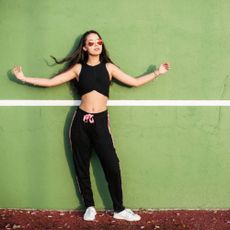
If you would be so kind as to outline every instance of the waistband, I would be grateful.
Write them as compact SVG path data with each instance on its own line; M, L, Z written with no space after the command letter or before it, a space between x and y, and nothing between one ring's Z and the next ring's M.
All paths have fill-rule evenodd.
M103 111L98 113L89 113L83 110L79 107L77 108L77 112L78 112L83 115L89 114L93 115L97 117L97 116L106 115L108 114L108 110Z

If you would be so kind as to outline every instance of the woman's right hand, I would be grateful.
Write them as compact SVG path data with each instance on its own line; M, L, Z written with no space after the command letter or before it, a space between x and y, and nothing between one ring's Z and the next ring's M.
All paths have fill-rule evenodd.
M16 77L18 80L24 81L25 77L23 71L22 72L22 67L20 66L15 66L12 70L12 72Z

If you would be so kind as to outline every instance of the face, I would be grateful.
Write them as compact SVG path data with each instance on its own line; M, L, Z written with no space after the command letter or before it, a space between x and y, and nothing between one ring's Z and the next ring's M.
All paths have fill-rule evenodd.
M87 51L89 55L96 56L100 55L102 51L102 46L103 42L97 34L92 33L88 35L85 42L85 46L83 47L84 51Z

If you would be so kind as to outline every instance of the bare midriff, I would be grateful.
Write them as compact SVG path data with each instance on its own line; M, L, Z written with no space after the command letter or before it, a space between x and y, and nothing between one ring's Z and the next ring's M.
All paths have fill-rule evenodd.
M107 104L108 98L102 94L94 90L90 92L85 94L81 97L81 101L80 108L81 109L88 113L99 113L104 111L107 110Z

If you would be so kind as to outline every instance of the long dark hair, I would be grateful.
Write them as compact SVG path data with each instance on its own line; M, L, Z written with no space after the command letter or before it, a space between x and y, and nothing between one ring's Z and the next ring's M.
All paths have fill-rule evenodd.
M51 56L57 64L61 64L67 62L64 68L60 71L61 73L66 71L68 70L76 64L78 63L83 64L87 63L88 58L88 54L87 52L83 50L83 48L85 45L86 40L88 35L93 33L98 35L100 39L102 39L101 35L96 31L94 30L90 30L86 32L81 36L79 43L77 47L73 52L73 53L66 57L58 61L54 56ZM111 59L109 58L108 51L107 51L105 46L103 42L102 47L102 52L100 55L100 62L105 63L113 63Z

